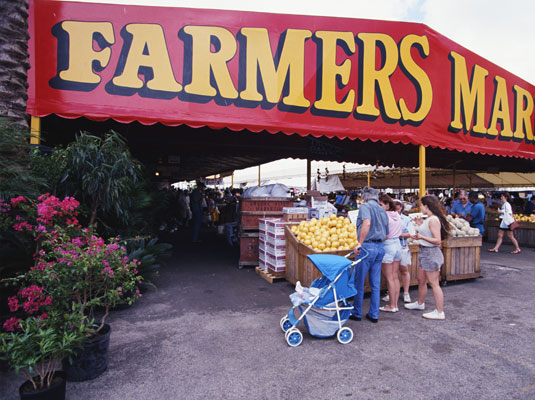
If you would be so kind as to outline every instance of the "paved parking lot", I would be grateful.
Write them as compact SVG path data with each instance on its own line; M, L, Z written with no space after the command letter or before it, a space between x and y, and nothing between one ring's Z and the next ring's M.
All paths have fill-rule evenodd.
M90 382L67 383L67 399L76 399L298 399L535 399L535 319L533 295L535 276L535 251L526 248L519 256L510 254L512 247L503 246L499 254L488 253L489 244L485 243L481 258L482 278L444 286L446 321L423 320L421 312L402 309L397 314L381 314L379 323L347 321L355 333L355 339L348 345L340 345L335 338L318 339L305 334L303 344L297 348L289 348L279 327L279 320L290 308L289 295L294 289L286 280L269 285L251 269L236 269L238 253L228 248L224 240L214 235L195 247L185 241L177 240L173 258L155 281L159 290L146 292L143 298L131 308L113 313L109 319L112 326L110 366L102 376ZM18 399L17 388L25 378L9 373L0 373L0 399ZM431 311L434 307L430 291L426 308ZM416 287L410 294L416 298Z

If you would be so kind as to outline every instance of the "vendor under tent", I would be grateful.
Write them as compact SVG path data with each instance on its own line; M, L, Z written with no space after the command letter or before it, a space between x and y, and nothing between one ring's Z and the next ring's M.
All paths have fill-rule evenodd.
M73 133L81 129L97 133L114 128L126 137L136 156L161 170L160 178L174 181L227 172L286 157L353 162L404 167L420 166L419 193L425 193L425 166L442 167L455 163L458 169L522 172L535 170L535 147L533 133L535 87L421 24L230 11L45 1L30 1L30 62L27 110L32 117L32 130L44 137L49 145L72 139Z

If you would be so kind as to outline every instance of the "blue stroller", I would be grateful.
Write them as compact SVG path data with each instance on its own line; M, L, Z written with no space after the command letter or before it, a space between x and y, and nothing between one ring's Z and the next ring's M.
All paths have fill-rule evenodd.
M294 306L280 321L280 326L285 335L286 342L292 347L299 346L303 340L303 335L297 326L302 319L308 331L313 336L323 338L337 335L338 341L342 344L349 344L353 338L353 332L351 328L343 326L349 318L353 306L348 304L347 299L354 296L357 292L354 283L354 279L357 264L368 256L362 248L361 255L355 262L347 258L351 253L345 257L336 255L324 254L315 254L307 256L309 259L322 274L322 276L314 280L310 287L310 292L318 293L299 304ZM298 308L300 313L299 317L295 316Z

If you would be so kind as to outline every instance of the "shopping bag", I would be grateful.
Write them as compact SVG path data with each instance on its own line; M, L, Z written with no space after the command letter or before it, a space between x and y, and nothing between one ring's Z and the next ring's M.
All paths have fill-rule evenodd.
M520 226L519 224L516 220L510 224L509 227L510 230L513 231L519 228Z
M412 258L410 250L408 246L404 247L402 247L401 256L400 265L405 266L411 266Z

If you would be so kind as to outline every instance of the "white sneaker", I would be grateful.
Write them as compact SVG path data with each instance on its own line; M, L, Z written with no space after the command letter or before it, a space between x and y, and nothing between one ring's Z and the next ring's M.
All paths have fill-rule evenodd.
M386 294L381 300L385 302L389 302L390 298L389 300L389 294Z
M399 309L397 308L386 308L386 306L384 307L379 307L379 310L384 312L388 312L395 313L399 311Z
M422 316L427 319L438 320L444 320L445 318L445 313L443 312L439 313L436 309L433 311L428 313L424 313Z
M403 305L406 309L415 310L424 310L425 308L425 303L421 304L417 303L419 302L417 301Z
M411 303L411 298L409 293L404 293L403 295L404 303Z

